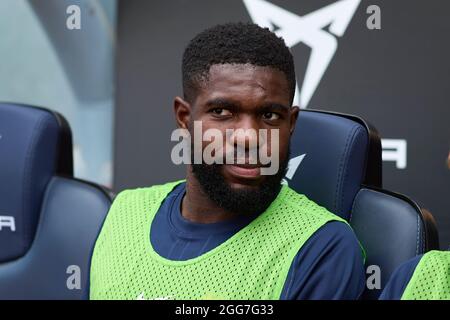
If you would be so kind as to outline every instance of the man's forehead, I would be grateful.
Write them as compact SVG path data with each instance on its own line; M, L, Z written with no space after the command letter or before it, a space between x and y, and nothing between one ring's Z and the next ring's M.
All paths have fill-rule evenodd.
M251 80L255 78L255 77L268 80L273 80L284 81L287 85L287 80L283 72L275 68L268 66L259 66L251 64L235 64L227 63L225 64L214 64L210 66L208 76L208 81L222 81L227 80L232 81L247 80Z
M216 90L237 91L246 88L259 90L259 89L271 94L282 95L288 95L289 93L288 82L283 72L272 67L262 66L257 66L250 64L215 64L210 67L207 80L204 84L205 91Z

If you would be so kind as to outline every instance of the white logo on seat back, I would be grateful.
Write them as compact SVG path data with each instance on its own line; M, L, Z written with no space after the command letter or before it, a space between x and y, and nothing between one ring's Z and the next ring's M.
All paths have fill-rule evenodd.
M299 16L264 0L243 0L244 3L254 23L263 27L267 27L285 40L287 46L291 48L299 43L303 43L312 48L301 91L300 93L297 84L294 100L294 104L298 105L302 108L306 108L324 74L334 55L337 49L337 41L335 36L340 37L344 34L361 0L341 0L303 16ZM329 32L322 29L328 27Z
M12 216L0 216L0 231L3 231L4 228L8 228L13 232L17 231L16 230L15 223L15 218Z
M302 155L295 157L289 160L288 165L287 171L285 177L282 181L281 183L284 184L288 185L288 180L292 180L293 177L297 171L297 168L298 170L300 164L303 160L306 155L307 154L302 154Z

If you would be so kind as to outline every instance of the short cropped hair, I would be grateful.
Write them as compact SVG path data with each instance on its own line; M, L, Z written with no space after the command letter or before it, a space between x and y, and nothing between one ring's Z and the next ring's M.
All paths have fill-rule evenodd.
M210 67L216 64L249 64L257 66L270 67L280 70L286 77L289 88L292 102L295 94L295 69L292 54L282 38L277 36L267 28L263 28L253 23L229 23L217 25L205 30L193 38L187 46L184 52L182 62L182 74L183 90L185 99L192 102L195 99L199 86L207 81Z

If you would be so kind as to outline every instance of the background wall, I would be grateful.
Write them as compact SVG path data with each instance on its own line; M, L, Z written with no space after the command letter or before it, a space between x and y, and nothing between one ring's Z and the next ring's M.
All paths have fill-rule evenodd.
M75 164L75 176L107 185L112 184L112 146L114 91L114 73L116 10L116 0L0 0L0 101L21 103L45 107L58 111L68 119L73 132ZM68 15L65 10L71 5L79 5L81 14L81 30L70 30L65 26Z
M450 171L446 168L445 160L450 149L450 81L450 53L448 13L450 9L450 2L443 0L399 0L395 1L335 0L296 0L284 1L242 0L224 1L198 0L194 1L180 0L163 1L123 0L119 2L118 35L119 39L115 144L114 186L116 191L132 187L150 185L184 177L184 168L173 165L170 159L170 135L175 126L172 110L173 97L181 94L181 58L184 47L195 34L214 24L233 21L253 21L268 26L288 39L295 59L299 91L297 98L301 107L331 110L359 115L376 126L384 140L384 187L407 195L432 212L438 222L442 248L450 246ZM366 23L370 15L365 11L373 3L381 8L381 30L370 30ZM333 53L333 43L338 45Z

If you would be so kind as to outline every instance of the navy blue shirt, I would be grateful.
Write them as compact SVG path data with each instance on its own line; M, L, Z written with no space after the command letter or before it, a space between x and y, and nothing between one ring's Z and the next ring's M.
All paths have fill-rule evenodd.
M386 286L378 299L382 300L400 300L406 287L408 284L419 262L423 255L419 255L405 262L397 268L391 276Z
M326 224L310 237L295 257L291 266L280 299L358 299L364 289L365 281L365 273L361 248L353 232L349 226L341 222L334 221ZM184 218L181 213L181 202L185 193L185 182L175 188L166 198L156 214L151 226L150 239L153 247L158 254L170 260L185 260L197 257L221 244L253 220L256 216L240 216L224 222L204 224L191 222Z

